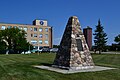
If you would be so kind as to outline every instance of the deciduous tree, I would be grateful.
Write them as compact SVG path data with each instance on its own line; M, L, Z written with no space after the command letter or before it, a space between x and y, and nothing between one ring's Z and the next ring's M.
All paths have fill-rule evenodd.
M120 34L116 36L114 40L116 43L120 44Z
M12 53L22 53L20 52L29 50L29 47L33 45L30 45L27 41L25 37L26 33L24 30L21 30L17 28L13 28L7 29L9 28L6 29L1 31L0 34L3 34L1 35L2 39L1 37L2 41L4 41L5 42L7 46L7 50L9 50L9 52L12 51Z

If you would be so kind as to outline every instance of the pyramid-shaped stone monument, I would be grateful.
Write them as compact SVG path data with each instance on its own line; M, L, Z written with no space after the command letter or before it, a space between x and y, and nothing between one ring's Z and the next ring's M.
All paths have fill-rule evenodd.
M66 26L66 28L63 35L60 45L59 49L56 55L56 57L53 64L54 67L63 68L70 70L86 69L93 68L94 68L94 64L90 53L89 50L88 46L85 40L85 38L82 32L80 24L78 18L75 16L71 16L73 17L70 17Z

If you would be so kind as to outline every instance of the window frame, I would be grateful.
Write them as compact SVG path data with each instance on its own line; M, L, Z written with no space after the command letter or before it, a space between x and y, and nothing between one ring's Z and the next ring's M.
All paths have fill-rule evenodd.
M5 30L6 28L6 26L2 25L1 28L1 30ZM4 27L4 28L3 29L3 27Z
M48 32L48 28L45 28L45 32Z
M39 32L42 32L43 30L43 28L39 28Z
M35 26L34 29L35 33L37 30L37 28Z
M47 44L48 46L49 42L48 40L43 41L46 43L44 44ZM47 41L48 42L46 42L46 41Z
M39 44L43 44L43 41L41 40L39 40Z
M39 38L43 38L43 34L39 34ZM40 35L41 35L41 36L40 37Z

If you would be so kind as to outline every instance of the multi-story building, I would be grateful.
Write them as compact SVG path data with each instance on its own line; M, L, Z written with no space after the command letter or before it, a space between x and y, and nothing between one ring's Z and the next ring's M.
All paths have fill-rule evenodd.
M34 48L39 50L41 47L45 47L52 48L52 27L48 26L48 24L46 20L34 20L33 23L33 25L23 24L18 24L4 23L0 23L0 30L5 30L7 28L18 28L22 30L25 30L27 34L26 37L27 41L34 46Z
M85 27L83 30L83 33L84 35L89 48L91 51L92 45L92 27L91 29L88 25L86 29Z

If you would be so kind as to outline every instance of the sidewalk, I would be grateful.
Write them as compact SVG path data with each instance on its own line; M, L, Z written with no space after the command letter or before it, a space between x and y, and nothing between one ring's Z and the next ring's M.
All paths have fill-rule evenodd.
M120 54L120 52L110 51L106 52L101 52L101 54ZM94 51L90 51L90 53L94 53Z
M57 68L52 67L48 66L44 66L42 65L40 66L34 66L34 67L47 70L54 71L59 73L68 74L82 72L90 72L101 71L105 70L116 69L116 68L105 67L99 66L95 66L94 68L90 69L84 69L72 70L68 70Z

